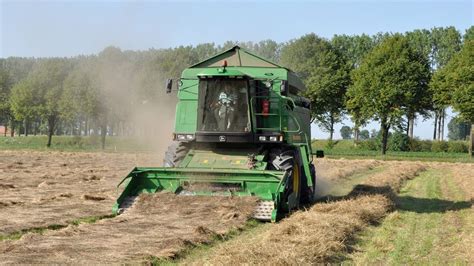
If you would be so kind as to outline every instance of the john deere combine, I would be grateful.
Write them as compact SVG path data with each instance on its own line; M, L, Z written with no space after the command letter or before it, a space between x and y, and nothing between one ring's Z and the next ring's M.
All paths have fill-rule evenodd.
M179 101L176 108L175 132L173 136L174 143L168 149L165 155L163 167L143 168L138 166L123 180L127 185L113 208L114 212L118 214L126 210L140 193L153 193L165 190L182 195L251 196L259 197L260 201L254 213L256 219L276 221L285 213L313 199L316 179L310 143L310 103L308 99L299 96L305 89L304 85L292 71L254 55L236 45L231 49L190 67L183 71L181 78L174 83L169 79L166 86L167 93L171 92L173 87L177 88Z

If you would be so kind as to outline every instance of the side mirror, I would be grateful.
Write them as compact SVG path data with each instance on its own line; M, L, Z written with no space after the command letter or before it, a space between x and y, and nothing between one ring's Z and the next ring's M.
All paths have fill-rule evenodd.
M317 150L316 153L316 158L324 158L324 151L322 150Z
M281 95L286 96L287 96L288 92L288 81L286 80L282 80L281 83L280 87L280 91Z
M172 79L167 79L166 82L166 92L167 94L171 93L172 89Z

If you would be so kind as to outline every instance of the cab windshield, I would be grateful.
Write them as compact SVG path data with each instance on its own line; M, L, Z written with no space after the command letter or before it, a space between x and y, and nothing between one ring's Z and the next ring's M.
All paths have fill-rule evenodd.
M212 78L214 79L201 79L199 85L199 93L198 130L204 132L250 132L251 129L250 124L248 102L248 83L246 79Z

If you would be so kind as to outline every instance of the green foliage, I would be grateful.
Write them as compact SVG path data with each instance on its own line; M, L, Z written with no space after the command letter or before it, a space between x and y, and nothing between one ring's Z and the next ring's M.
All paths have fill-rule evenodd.
M450 122L448 124L448 130L449 130L448 134L448 138L451 140L467 140L469 137L471 128L471 124L467 122L463 121L464 120L457 116L453 118L452 118Z
M96 132L100 126L104 128L125 128L124 132L131 132L135 130L133 110L147 101L156 106L167 103L170 99L161 97L159 91L166 78L178 78L184 68L237 44L263 57L287 66L303 78L308 88L308 95L312 100L313 116L326 131L332 131L334 126L348 110L355 124L354 130L361 128L370 120L385 121L385 131L391 128L399 128L402 123L402 116L421 114L427 116L427 110L444 108L451 105L468 121L472 121L474 103L472 42L474 34L474 26L466 30L461 43L460 33L453 27L416 30L403 34L379 33L375 35L336 35L329 40L310 34L286 43L278 43L272 40L265 40L258 42L243 42L229 41L221 45L210 43L165 49L152 49L145 51L123 51L115 47L107 47L97 55L49 59L12 57L0 60L0 123L26 126L44 135L52 124L59 134L84 134L87 128ZM411 150L427 150L423 141L415 141L409 145ZM381 147L379 138L367 144L362 143L358 146ZM361 140L367 139L366 131L362 130L358 135ZM434 75L427 90L430 66ZM71 145L88 145L77 139ZM332 151L341 143L332 143ZM92 137L97 143L101 141L98 137Z
M436 27L431 30L431 35L433 64L438 68L441 68L447 65L447 64L455 54L459 51L461 43L461 35L454 27L450 26L451 27Z
M305 83L307 88L306 95L312 102L312 115L319 124L332 135L334 124L341 121L342 115L344 111L344 96L350 81L348 64L344 61L344 57L339 54L338 50L333 47L330 42L313 34L308 34L298 39L290 41L282 50L281 57L281 63L298 73Z
M413 107L413 96L420 95L420 91L424 91L430 76L429 66L427 61L420 52L413 49L406 37L398 34L387 38L383 41L369 53L359 68L353 71L353 79L354 83L347 92L348 99L347 106L349 110L355 110L366 120L373 119L381 121L381 130L383 135L382 142L382 153L385 153L385 149L387 141L388 129L399 121L404 113L404 108L408 109Z
M330 139L327 141L326 147L325 145L325 149L333 149L334 147L337 143L337 141L332 141L334 140Z
M388 145L388 149L394 151L408 151L409 149L409 141L410 141L407 135L401 132L395 132L390 136Z
M379 152L380 146L374 138L368 141L360 141L358 145L354 145L354 141L350 140L340 140L334 141L333 149L325 149L329 141L330 140L313 140L312 143L313 150L324 150L326 158L367 158L387 160L412 160L452 162L472 162L468 153L450 152L431 152L431 140L417 140L422 147L422 151L412 151L408 152L398 151L387 151L386 155L381 156ZM462 142L467 146L467 142Z
M368 130L362 130L359 132L359 136L360 140L366 140L370 138L370 134Z
M21 120L32 117L38 115L39 111L35 103L36 97L34 96L33 85L31 80L23 80L16 84L13 88L10 96L9 101L13 115L17 120Z
M455 110L459 111L462 118L467 121L474 123L474 45L474 40L470 40L465 42L460 52L454 56L445 69L445 73L446 86L450 89L454 91L453 94L452 104Z
M445 141L433 141L432 144L431 151L434 152L447 152L449 147L447 142Z
M380 149L380 141L376 139L366 139L368 140L363 140L358 143L358 145L361 150L376 151Z
M472 26L468 28L465 32L464 37L463 35L463 40L464 42L469 41L470 41L474 40L474 26Z
M431 140L420 140L416 138L414 138L409 140L409 147L410 151L415 152L431 152L432 142Z
M343 126L342 128L341 126L340 133L342 138L345 139L351 139L352 135L352 129L348 126Z
M374 39L369 36L365 34L360 35L355 35L351 36L347 35L334 35L331 41L332 45L339 53L341 57L342 55L349 64L352 69L357 68L368 53L374 48L375 44Z
M454 153L466 153L469 151L469 147L467 142L463 141L449 141L448 144L448 148L447 152Z

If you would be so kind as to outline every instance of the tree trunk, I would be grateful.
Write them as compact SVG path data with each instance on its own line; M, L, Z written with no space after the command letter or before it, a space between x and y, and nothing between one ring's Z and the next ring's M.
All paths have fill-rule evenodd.
M408 125L409 127L408 135L409 139L413 139L414 137L414 127L415 117L414 115L410 117Z
M382 141L382 155L385 155L387 150L388 137L389 125L387 125L386 121L384 118L381 122Z
M445 120L446 112L445 114L445 109L442 110L441 123L441 133L440 140L443 141L444 139L444 130Z
M438 125L437 140L441 140L441 128L442 114L441 110L437 111L439 112L438 115Z
M408 137L409 137L410 129L410 117L407 113L407 121L406 132L405 132Z
M13 118L11 118L10 123L10 129L11 127L10 136L13 137L14 137L15 125L15 120L14 122Z
M83 122L83 120L79 120L78 127L78 135L81 136L82 136Z
M437 140L437 128L438 114L436 110L435 112L434 128L433 135L433 140Z
M84 126L85 130L84 128L85 131L84 134L85 136L89 136L89 130L88 123L88 119L86 118L84 122L85 123Z
M23 121L24 127L24 135L27 136L28 136L28 122L26 119Z
M116 123L113 123L110 127L110 133L109 131L110 135L108 136L113 136L114 132L114 129L116 125Z
M334 126L334 117L331 113L330 118L330 136L329 138L331 142L333 140Z
M105 143L107 132L107 120L105 117L104 120L102 124L101 125L101 147L103 151L105 148Z
M8 127L8 123L5 123L5 126L4 137L8 136L7 135Z
M56 124L56 120L54 116L48 118L48 138L47 147L49 148L51 145L52 140L52 136L53 136Z
M471 124L470 138L470 142L469 149L470 157L473 158L474 156L474 124Z

